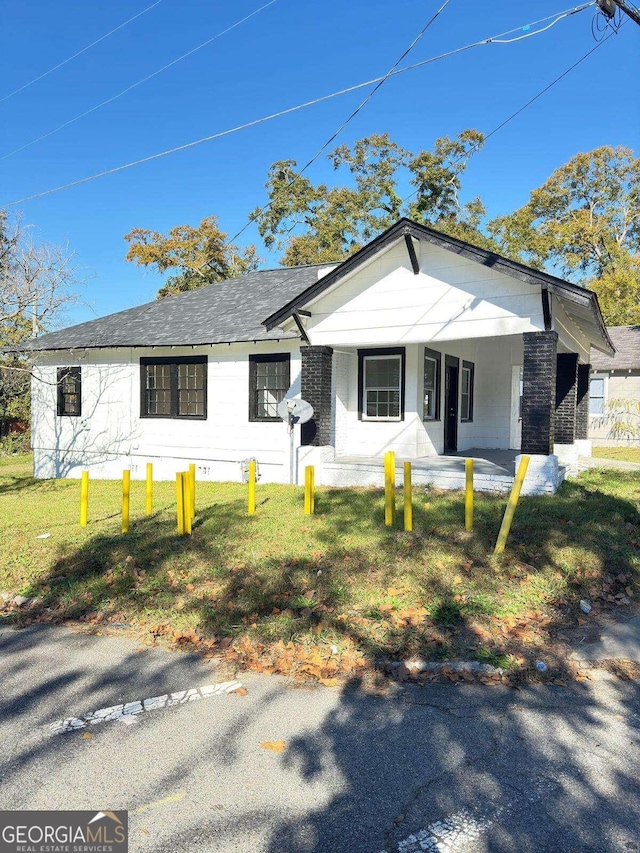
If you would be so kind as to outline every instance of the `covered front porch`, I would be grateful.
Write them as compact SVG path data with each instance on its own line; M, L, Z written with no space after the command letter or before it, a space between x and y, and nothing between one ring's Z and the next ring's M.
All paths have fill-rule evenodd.
M396 456L396 482L399 487L403 481L403 463L410 460L412 467L412 481L414 485L450 490L463 489L465 485L465 460L471 457L474 461L474 490L479 491L507 493L511 489L521 451L478 448L470 448L464 452L434 456L410 458ZM313 464L316 469L316 481L319 485L336 486L382 487L384 480L384 458L375 456L335 456L330 447L320 448L300 448L299 471L303 471L304 466ZM531 461L523 493L554 492L567 475L566 467L558 464L554 457L550 464L546 459L542 464L535 458Z
M412 465L412 481L416 484L445 489L463 489L465 484L465 460L471 457L474 461L474 488L479 491L495 491L508 492L514 481L517 451L513 450L490 450L478 448L471 448L464 453L448 454L437 456L415 458L410 460L396 459L396 479L399 485L403 479L403 461L410 461ZM383 472L383 460L375 457L367 458L354 456L336 458L334 462L325 465L325 471L340 480L343 475L356 476L360 480L366 480L367 485L382 485L384 481Z
M269 330L298 331L302 339L301 397L313 405L314 420L303 426L300 459L311 445L327 451L321 459L326 479L339 479L360 472L362 482L368 464L376 469L385 452L393 450L398 460L411 459L427 480L433 471L457 479L456 462L446 457L478 448L488 466L487 451L520 451L532 459L524 490L555 491L562 476L577 469L577 454L586 452L588 409L584 409L591 346L608 353L614 351L593 292L407 220L401 220L339 266L318 270L318 281L264 321ZM501 487L512 472L484 468L488 483L493 474Z
M311 431L303 432L303 447L299 448L298 475L306 464L316 464L316 482L331 486L378 486L382 483L383 457L388 450L396 452L398 482L402 480L402 462L412 461L414 483L449 489L464 487L464 458L474 458L474 481L476 490L505 492L511 488L519 455L526 454L531 459L523 493L554 492L565 477L577 473L578 455L589 455L585 421L589 365L580 364L581 353L571 352L553 330L473 339L409 344L399 347L303 347L302 396L314 402L316 417Z

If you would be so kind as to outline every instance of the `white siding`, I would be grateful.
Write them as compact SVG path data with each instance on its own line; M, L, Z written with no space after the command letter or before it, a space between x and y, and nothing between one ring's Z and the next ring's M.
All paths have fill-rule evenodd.
M528 284L424 242L420 244L420 274L413 274L403 240L363 266L307 306L313 314L306 326L313 344L340 345L387 345L444 341L518 334L544 329L540 287Z
M420 264L419 275L413 273L403 239L310 303L311 318L305 320L311 344L334 347L332 379L333 399L331 434L337 456L379 456L391 448L407 459L444 453L444 374L446 354L475 363L473 422L458 425L458 448L509 449L512 405L512 366L523 364L522 333L544 329L540 287L525 283L423 241L418 247ZM33 439L36 476L77 476L87 465L95 476L119 477L124 467L131 467L133 477L143 477L145 462L154 461L156 478L168 479L191 462L196 462L200 479L239 480L242 460L257 457L263 481L289 481L289 436L285 424L248 422L249 357L251 353L291 352L291 396L300 396L300 347L295 341L192 348L87 351L65 357L60 353L42 357L33 386ZM208 356L208 416L206 420L158 419L140 418L140 356L200 355ZM405 412L402 422L375 422L358 419L358 347L406 347ZM82 417L62 419L56 415L56 366L79 364L82 368ZM422 422L424 345L442 353L440 422ZM584 354L584 338L557 303L557 321L561 347ZM295 444L299 445L299 431L296 427Z
M614 400L626 401L634 405L640 406L640 371L615 372L593 371L592 376L605 378L605 402L609 403ZM640 447L640 435L629 439L616 440L610 437L612 423L605 421L597 416L590 416L589 431L589 438L593 440L594 445L612 446L617 445ZM623 416L620 420L636 424L640 429L640 417Z
M422 422L424 345L415 344L406 346L406 375L405 416L402 422L379 422L359 420L357 392L358 358L355 348L349 355L340 353L339 368L334 368L337 379L336 390L335 446L337 456L378 456L389 450L395 450L398 455L411 458L442 454L444 450L444 420ZM444 375L445 355L459 357L461 370L463 359L474 363L474 399L473 422L458 424L458 450L462 451L474 447L492 449L509 449L510 440L512 365L522 364L523 350L521 335L501 338L470 341L453 341L446 344L428 344L429 348L441 352L442 357L440 414L444 414Z
M249 457L256 457L266 479L277 481L288 478L289 442L287 427L281 423L250 423L248 417L249 353L287 352L291 354L291 396L300 395L300 349L289 342L263 344L192 348L89 351L63 357L59 353L41 357L33 384L33 441L35 474L39 477L78 476L83 467L89 467L94 476L119 477L124 467L131 467L133 477L144 477L146 461L155 462L154 475L159 479L168 479L190 462L197 462L201 478L236 480L240 478L240 462ZM140 418L140 356L202 355L208 356L208 416L206 420ZM82 417L58 417L56 403L56 370L62 364L82 367Z

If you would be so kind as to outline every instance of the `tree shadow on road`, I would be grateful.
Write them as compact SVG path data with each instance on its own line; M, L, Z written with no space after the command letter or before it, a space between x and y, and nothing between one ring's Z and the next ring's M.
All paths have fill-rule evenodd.
M518 690L478 685L397 685L374 690L354 679L340 691L316 687L295 690L282 678L263 679L222 718L213 706L211 721L187 738L180 734L193 724L184 708L153 712L153 729L109 723L93 728L97 753L80 746L79 735L48 736L43 729L56 719L189 686L211 676L194 657L157 652L140 655L125 641L73 634L65 629L36 627L0 635L3 679L0 719L4 747L0 762L3 807L126 808L132 810L180 790L186 799L169 822L132 816L136 851L267 851L273 853L416 853L420 850L525 851L552 853L640 850L640 804L637 769L640 752L640 688L637 683L614 680L575 683L569 686L535 685ZM287 749L261 765L259 740L283 737ZM73 789L51 786L51 779L73 779ZM140 835L140 827L150 828L149 837Z

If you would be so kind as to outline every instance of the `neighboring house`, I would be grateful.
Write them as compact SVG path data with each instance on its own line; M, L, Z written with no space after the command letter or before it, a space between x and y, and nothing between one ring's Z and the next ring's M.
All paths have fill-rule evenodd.
M609 356L594 349L591 355L592 372L590 382L590 414L589 437L595 445L629 445L640 446L640 394L640 326L621 326L607 328L616 350L615 355ZM616 438L615 421L634 424L639 434ZM636 407L637 416L624 415L625 407ZM620 414L615 416L616 410Z
M96 477L117 477L129 466L133 477L144 477L145 462L153 460L155 476L166 479L195 461L199 479L240 480L247 458L256 457L262 481L289 482L289 428L278 418L277 403L285 397L302 397L314 405L314 419L294 429L294 478L300 482L305 464L316 464L316 482L327 484L381 483L381 454L395 449L398 460L415 460L417 482L439 482L430 469L446 454L473 449L477 457L499 450L532 456L527 491L554 490L564 475L563 465L574 466L579 449L587 453L589 351L614 353L594 293L402 218L352 257L339 264L260 271L42 336L30 342L35 366L32 425L35 477L77 476L87 466ZM504 468L477 465L480 487L506 489L513 478Z

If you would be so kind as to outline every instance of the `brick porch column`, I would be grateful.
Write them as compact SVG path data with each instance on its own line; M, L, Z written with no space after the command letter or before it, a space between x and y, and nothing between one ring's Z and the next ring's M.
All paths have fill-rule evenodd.
M589 384L591 368L591 364L578 364L577 392L576 409L576 439L580 440L584 440L588 439L589 420Z
M314 417L309 421L301 426L301 445L327 446L331 444L331 423L332 403L331 386L333 349L328 346L302 346L301 351L302 364L301 375L301 397L314 407Z
M555 430L554 441L558 444L572 445L576 437L576 416L577 394L578 360L578 354L574 353L557 355L556 393L555 408Z
M553 454L554 444L557 357L557 333L553 331L523 333L524 354L523 363L522 437L522 454L545 455Z

